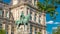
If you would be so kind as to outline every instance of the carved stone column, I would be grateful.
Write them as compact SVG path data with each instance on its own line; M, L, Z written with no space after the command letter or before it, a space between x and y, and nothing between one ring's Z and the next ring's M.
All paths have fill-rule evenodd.
M45 12L43 11L41 15L41 22L40 22L42 26L41 32L43 33L41 34L45 34L45 30L46 20Z
M6 21L7 20L3 20L2 27L5 31L5 27L6 23L5 25ZM4 14L3 12L3 18L7 17L6 16L6 11L7 10L3 9Z
M38 8L37 5L38 0L36 0L36 8Z
M35 27L32 27L32 34L35 34Z
M27 13L27 6L25 6L24 9L24 14L26 17Z
M44 34L45 34L45 30L42 29L41 33Z
M40 20L41 19L40 23L42 24L40 25L46 25L45 19L46 21L45 14L46 13L42 12L41 16Z
M34 21L34 17L35 13L33 11L32 13L32 21Z
M17 34L17 27L14 27L14 34Z
M39 28L37 28L37 34L38 34L39 30Z
M4 14L3 15L4 18L6 18L6 11L7 10L3 9Z
M28 27L27 30L28 34L30 33L30 23L28 23Z
M3 22L2 25L2 29L6 30L5 29L5 22Z
M8 28L8 34L11 34L11 25L9 23Z
M28 14L30 14L30 9L28 9Z
M37 24L39 19L39 14L37 14L36 19Z
M34 0L32 0L32 4L34 5Z

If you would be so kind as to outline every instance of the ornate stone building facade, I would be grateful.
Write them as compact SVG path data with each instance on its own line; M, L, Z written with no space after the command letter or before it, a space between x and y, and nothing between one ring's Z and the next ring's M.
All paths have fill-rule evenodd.
M0 2L0 28L2 25L2 28L6 30L7 34L37 34L39 32L42 34L46 34L46 26L45 19L46 21L45 14L46 13L41 12L43 13L39 12L41 13L36 13L40 10L37 9L37 5L36 5L38 1L39 0L10 0L12 1L8 4L7 4ZM18 29L17 26L15 23L16 20L20 19L20 16L22 12L23 12L25 16L29 14L30 12L31 16L30 21L29 21L27 26L26 24L24 28L24 25L20 25L20 27Z

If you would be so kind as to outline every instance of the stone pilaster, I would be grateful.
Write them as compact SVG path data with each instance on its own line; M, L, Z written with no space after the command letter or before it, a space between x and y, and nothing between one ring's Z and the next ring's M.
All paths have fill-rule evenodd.
M37 32L39 32L39 28L37 28Z
M36 9L37 7L37 2L39 1L36 0L35 4L36 2Z
M14 34L17 34L17 27L14 27Z
M41 32L43 34L45 34L45 30L43 28Z
M6 20L3 20L2 27L5 31L5 26ZM6 15L6 11L7 10L3 9L4 13L3 16L5 19Z
M37 14L36 19L37 24L39 19L39 14Z
M34 17L35 13L33 11L32 13L32 21L34 21Z
M37 28L37 34L38 34L39 30L39 28Z
M3 29L5 30L5 23L3 21L2 28Z
M30 14L30 9L28 9L28 14Z
M30 23L28 23L28 27L27 30L28 34L30 33Z
M46 13L42 12L41 16L40 20L41 19L40 23L42 24L40 25L46 25L45 20L46 20L45 15L45 14Z
M7 10L3 9L4 13L3 17L6 18L6 11Z
M32 27L32 34L35 34L35 27Z
M27 13L27 6L25 6L24 9L24 14L26 17Z
M32 4L34 5L34 0L32 0Z
M8 34L11 34L11 25L9 23L8 28Z
M42 26L41 33L44 34L45 34L45 29L46 21L44 20L46 20L45 16L45 12L43 11L41 15L41 21L40 22L43 27Z

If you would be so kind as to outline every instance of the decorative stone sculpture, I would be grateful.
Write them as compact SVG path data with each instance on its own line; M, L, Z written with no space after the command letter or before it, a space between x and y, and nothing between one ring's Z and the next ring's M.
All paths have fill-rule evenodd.
M29 14L26 16L25 17L23 12L22 12L19 20L16 20L16 23L18 26L23 25L27 25L30 19L30 14Z

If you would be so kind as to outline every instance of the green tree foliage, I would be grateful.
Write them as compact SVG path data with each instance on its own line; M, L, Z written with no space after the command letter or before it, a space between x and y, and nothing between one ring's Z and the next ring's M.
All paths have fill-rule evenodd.
M59 13L55 10L59 7L57 6L60 5L60 0L45 0L41 2L39 2L37 3L38 9L42 10L40 11L41 13L43 9L45 13L50 15L54 20L58 14Z
M0 34L6 34L6 31L2 29L0 29Z
M52 33L53 34L60 34L60 26L58 26L56 30L55 28Z
M37 34L41 34L39 31Z

